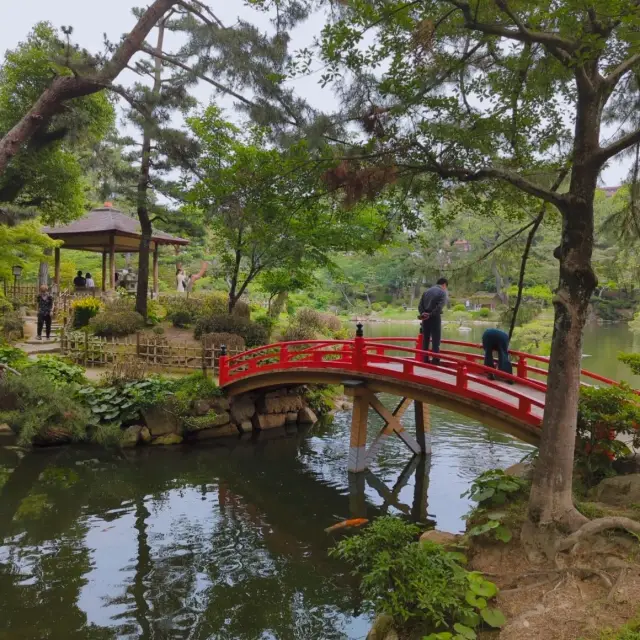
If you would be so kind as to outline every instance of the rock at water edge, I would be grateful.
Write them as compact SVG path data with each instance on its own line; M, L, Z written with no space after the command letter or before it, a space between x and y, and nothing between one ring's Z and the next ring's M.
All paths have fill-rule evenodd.
M446 532L440 531L434 529L424 532L420 537L420 542L429 541L437 544L446 545L455 543L459 537L457 535Z
M204 429L193 433L192 438L199 441L223 437L238 436L239 434L238 428L233 423L218 427Z
M195 401L193 407L193 413L197 416L203 416L210 412L210 405L208 401L201 399Z
M156 437L179 432L179 424L176 416L162 408L151 407L143 410L143 416L146 424L152 436Z
M230 404L229 400L225 397L221 396L222 397L217 397L210 399L209 404L212 409L218 412L228 412L230 409Z
M135 447L138 443L142 429L142 426L134 425L129 427L123 431L120 443L120 448L128 448Z
M146 444L147 443L151 442L152 438L151 434L148 428L143 426L140 432L140 441Z
M266 394L259 404L259 409L261 413L272 414L276 414L293 412L297 412L303 408L303 401L301 397L297 395L283 395L281 391L278 391Z
M239 431L242 433L249 433L253 430L253 426L251 421L250 420L246 420L241 422L238 426Z
M175 433L167 433L169 434L162 435L154 439L151 444L154 445L170 445L181 444L183 440L183 437Z
M318 421L316 414L308 407L304 407L299 411L298 416L298 422L301 424L313 424Z
M247 395L243 395L233 399L230 411L230 414L234 422L238 424L242 423L243 421L250 420L254 415L256 411L255 403L251 396Z
M256 414L254 422L255 428L261 430L282 427L285 425L286 419L286 414Z
M196 423L193 423L188 420L185 421L186 430L190 432L195 432L216 427L220 427L229 424L230 420L230 415L226 411L219 414L211 413L210 416L202 416L202 418L210 418L200 420Z
M389 634L393 632L393 619L390 615L384 614L380 614L375 619L372 627L367 636L367 640L386 640Z
M286 423L292 424L293 423L297 423L298 419L298 412L288 412L285 417L286 417Z

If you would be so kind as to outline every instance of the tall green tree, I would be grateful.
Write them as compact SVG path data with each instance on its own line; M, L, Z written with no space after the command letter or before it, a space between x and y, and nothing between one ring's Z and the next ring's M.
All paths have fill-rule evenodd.
M640 71L640 14L636 0L566 0L554 3L532 0L428 0L420 2L355 1L341 6L323 32L322 56L328 67L323 81L342 83L346 109L359 116L368 135L367 145L355 145L342 179L347 190L365 164L395 168L396 174L419 181L424 196L436 201L444 196L474 206L478 215L489 210L496 200L529 203L533 198L557 209L562 218L562 234L554 253L560 264L558 287L554 299L555 317L544 424L529 506L530 520L536 525L580 526L585 520L572 505L572 474L580 375L582 336L589 300L597 282L591 263L594 240L594 201L599 173L612 159L640 142L640 127L630 115L638 101L638 84L629 80ZM613 135L602 139L603 112L616 100L617 112L607 114L617 127ZM563 188L563 167L570 166L567 187Z
M266 142L264 131L256 128L245 133L222 118L218 108L211 106L199 117L187 121L200 146L200 153L191 173L195 180L188 195L191 207L202 213L211 232L215 251L229 284L229 309L230 313L251 282L266 271L287 269L294 272L304 265L324 265L330 261L331 252L353 250L371 251L386 240L390 225L396 224L397 209L390 203L374 207L364 204L347 211L334 202L320 182L322 159L312 155L303 141L282 152Z
M101 140L116 120L114 110L106 95L96 94L69 101L65 109L60 109L51 119L47 128L42 128L14 158L12 163L0 177L0 209L38 213L48 223L71 220L86 211L86 193L88 186L83 174L82 153ZM38 23L28 37L16 49L7 52L0 68L0 136L7 132L28 112L31 105L50 83L51 77L62 69L54 60L65 45L58 32L46 23Z

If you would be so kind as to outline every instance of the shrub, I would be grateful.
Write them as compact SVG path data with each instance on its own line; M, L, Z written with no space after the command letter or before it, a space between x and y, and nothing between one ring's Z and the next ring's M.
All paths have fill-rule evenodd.
M162 335L165 333L165 329L161 326L157 326L153 327L153 333L156 335Z
M99 387L92 385L88 385L77 390L77 397L89 407L95 425L111 422L123 423L138 420L143 409L164 403L173 390L173 382L155 375L141 380L134 380L106 387Z
M582 387L580 392L577 429L578 445L575 450L578 462L585 474L585 479L588 484L595 484L605 477L613 474L612 462L616 459L629 455L631 451L625 443L617 438L618 434L632 435L634 448L640 447L640 408L638 398L627 385L612 387Z
M97 336L106 337L126 336L132 334L141 329L144 325L144 320L141 315L134 311L117 311L105 310L90 320L89 325Z
M202 300L197 298L177 295L168 297L163 299L167 319L172 322L174 326L181 327L189 325L195 322L202 306Z
M76 441L86 439L86 428L90 418L89 412L74 398L67 387L56 386L52 380L36 368L29 368L20 376L4 376L0 381L0 395L15 399L16 410L0 412L0 420L8 424L18 435L19 444L28 445L38 440L49 441L52 433L57 433L59 438Z
M83 297L73 302L71 306L73 313L73 328L78 329L87 326L90 320L98 314L102 310L103 306L102 302L100 299L93 297Z
M262 325L240 317L224 315L201 318L198 319L195 326L194 335L195 339L200 339L204 333L229 333L238 335L244 338L246 346L250 348L263 345L268 342L268 335L265 329Z
M505 619L499 611L488 607L487 600L497 595L497 587L477 572L468 572L458 563L465 560L461 554L445 550L443 546L428 541L420 543L415 541L420 530L416 526L408 524L399 519L387 516L379 518L360 534L341 541L330 553L350 563L358 573L362 574L361 588L367 608L390 615L398 625L406 628L419 625L437 631L451 629L466 638L476 638L474 629L483 620L492 626L501 626Z
M464 304L456 304L452 309L453 312L466 312L466 308Z
M336 385L307 385L307 389L304 395L304 398L309 407L319 416L327 414L333 410L335 405L335 399L343 394L343 387Z
M198 315L201 316L224 315L228 313L228 309L229 299L227 294L223 292L213 292L199 298L200 302L200 307L198 311Z
M82 384L86 382L84 374L85 370L81 367L71 363L60 357L53 355L42 355L29 367L40 372L53 382L57 386L63 386L75 383Z
M477 311L479 317L483 318L487 318L490 316L491 312L489 308L484 307L480 309Z
M214 347L218 349L221 345L225 345L230 350L245 350L245 339L241 336L236 334L220 332L222 333L210 333L204 334L203 338L206 348L210 348Z
M169 317L173 326L177 328L185 328L189 326L194 320L194 316L187 310L175 310Z
M4 316L5 314L9 313L14 310L14 306L11 301L7 299L7 298L0 294L0 316Z
M383 310L383 306L378 302L374 302L371 306L371 309L376 312L380 312Z
M258 316L254 318L254 322L260 325L264 328L267 334L270 339L273 330L279 321L275 318L264 314Z
M147 305L147 323L152 325L156 325L160 322L166 317L167 313L166 309L159 302L155 300L148 300Z
M291 323L280 333L279 338L280 341L297 341L314 340L320 337L318 331L314 327L296 322L295 321Z
M9 339L24 338L24 319L19 311L12 311L5 314L1 319L4 336Z
M469 515L468 519L473 521L473 526L469 530L469 536L475 536L490 535L503 542L509 542L512 537L512 532L504 521L507 514L500 510L507 503L524 497L529 483L524 479L507 475L502 469L493 469L483 473L474 480L469 490L460 497L468 497L479 504Z
M235 316L242 318L250 319L251 315L251 309L249 304L244 301L240 300L236 302L234 307L233 314Z
M633 373L640 376L640 354L632 353L619 353L618 356L618 360L629 366Z
M200 371L181 378L173 382L173 397L178 413L185 416L190 410L195 401L201 399L208 399L218 397L222 394L214 380L204 375Z
M28 359L27 355L23 350L7 345L0 345L0 363L6 365L15 369L19 369L28 363Z

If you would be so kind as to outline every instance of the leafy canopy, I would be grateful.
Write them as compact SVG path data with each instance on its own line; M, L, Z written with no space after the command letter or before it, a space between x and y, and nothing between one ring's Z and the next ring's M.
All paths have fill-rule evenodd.
M88 186L84 179L81 153L87 153L91 146L104 137L114 124L114 109L105 92L68 101L52 119L43 121L38 132L28 144L23 147L0 178L0 207L11 205L37 211L48 222L69 220L82 214L86 208L86 190ZM56 30L49 23L38 23L28 37L13 50L7 52L0 68L0 137L12 128L26 113L50 84L53 75L70 75L70 71L56 61L68 56L76 56L76 51L67 51Z

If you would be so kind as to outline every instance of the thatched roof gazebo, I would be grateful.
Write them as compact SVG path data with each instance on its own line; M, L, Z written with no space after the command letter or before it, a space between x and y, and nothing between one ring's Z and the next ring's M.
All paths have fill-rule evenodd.
M139 222L135 219L116 209L108 202L102 207L94 209L84 216L64 226L44 227L42 231L55 240L61 240L65 243L61 248L102 253L102 290L105 291L108 280L110 290L115 288L115 254L139 252L141 233ZM184 246L189 244L189 240L173 236L161 231L154 231L150 248L153 252L153 292L158 295L158 247L162 245ZM55 248L55 281L58 291L60 284L60 248ZM109 257L108 274L107 279L107 256Z

